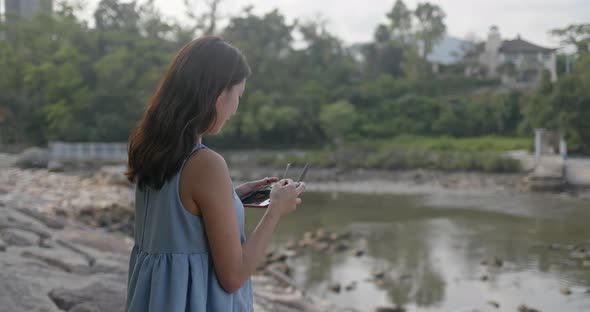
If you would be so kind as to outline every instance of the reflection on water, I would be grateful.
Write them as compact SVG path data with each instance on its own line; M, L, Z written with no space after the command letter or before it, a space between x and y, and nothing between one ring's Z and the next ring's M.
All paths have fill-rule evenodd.
M304 288L341 304L368 310L376 306L397 304L406 307L410 311L499 311L487 303L491 300L499 302L501 311L516 311L519 305L525 304L543 311L590 311L590 294L585 292L590 286L590 268L580 261L570 258L571 251L550 249L551 244L571 245L590 242L590 203L582 200L536 195L435 194L431 195L372 195L340 194L335 198L330 194L305 194L305 204L281 221L273 242L273 247L277 248L288 241L300 239L305 231L313 231L319 228L337 232L352 231L356 235L352 245L368 252L358 259L349 252L331 254L311 252L292 260L295 280ZM356 289L336 294L327 289L331 281L345 285L357 280ZM492 255L505 261L501 269L484 266L480 263ZM386 271L384 283L380 285L367 280L374 271ZM247 216L248 229L252 229L262 212L250 209ZM574 294L567 296L560 293L560 288L569 287ZM489 279L482 281L484 275Z

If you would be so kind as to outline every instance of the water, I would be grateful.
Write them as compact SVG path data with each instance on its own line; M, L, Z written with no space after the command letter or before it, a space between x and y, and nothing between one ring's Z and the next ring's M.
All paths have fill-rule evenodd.
M379 306L402 305L409 311L516 311L519 305L524 304L542 311L590 311L590 267L570 257L571 250L549 248L552 244L571 245L590 242L590 202L576 199L541 195L478 194L388 195L374 195L309 193L304 196L304 204L294 213L282 219L272 243L275 250L291 240L300 240L305 232L323 228L328 231L352 231L358 237L352 240L353 245L368 252L358 259L349 252L327 254L311 251L289 261L294 269L293 276L299 286L314 294L328 298L337 303L367 311ZM337 294L329 290L328 284L335 282L345 285L357 280L356 289ZM379 286L366 278L379 269L386 272L385 285ZM247 213L247 227L250 232L263 212L250 209ZM494 256L504 261L502 268L493 268L482 265L481 261ZM572 294L566 297L559 290L565 287L571 288ZM500 304L500 309L493 308L487 301L494 301ZM485 274L487 281L480 280Z

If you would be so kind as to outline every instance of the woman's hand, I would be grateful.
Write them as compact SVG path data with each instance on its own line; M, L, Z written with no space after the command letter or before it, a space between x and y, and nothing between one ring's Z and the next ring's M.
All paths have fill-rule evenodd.
M255 191L269 184L279 181L280 180L276 177L266 177L266 178L259 180L247 182L236 187L235 190L239 198L247 194Z
M299 198L300 194L305 190L305 185L302 181L298 186L290 179L284 179L275 184L272 188L270 195L270 205L268 211L280 217L293 211L297 209L297 205L301 204L301 198Z

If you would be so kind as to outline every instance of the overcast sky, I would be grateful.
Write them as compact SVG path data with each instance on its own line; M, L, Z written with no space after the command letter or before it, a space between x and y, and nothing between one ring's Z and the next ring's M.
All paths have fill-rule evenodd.
M559 42L547 35L548 31L555 28L561 28L573 23L590 23L590 0L428 0L426 1L440 5L447 15L446 23L449 34L462 38L471 33L480 38L485 37L491 25L498 25L503 38L514 38L519 33L523 38L538 44L548 46L556 46ZM367 41L371 39L375 25L385 21L385 13L389 11L396 0L365 0L361 1L351 0L224 0L221 7L221 12L230 15L240 11L245 5L253 5L256 12L266 12L277 7L289 19L314 19L320 16L328 21L327 28L348 43ZM155 0L165 15L183 18L184 10L183 0ZM424 0L404 0L412 10L420 2L427 2ZM88 0L92 7L100 0Z

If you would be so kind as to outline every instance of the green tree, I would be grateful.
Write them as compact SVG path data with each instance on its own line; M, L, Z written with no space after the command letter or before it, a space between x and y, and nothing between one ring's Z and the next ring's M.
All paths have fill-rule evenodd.
M444 21L446 17L446 15L442 9L438 5L434 5L429 3L419 3L413 15L418 19L416 36L420 41L422 45L422 55L424 59L431 53L435 44L438 43L446 31L446 26Z
M374 42L362 46L361 48L365 61L365 73L370 77L375 77L383 73L387 73L395 77L401 77L403 73L402 65L404 52L404 47L399 42L391 40L389 27L383 25L379 25L376 30L374 36Z
M320 119L322 124L322 128L328 137L332 139L334 143L341 144L344 139L352 136L357 127L358 116L354 106L350 103L346 101L339 101L334 103L323 106L320 113Z
M412 33L412 12L406 5L402 0L397 0L394 5L390 12L386 15L390 22L390 27L392 34L392 38L403 43L407 43L411 39Z
M549 32L552 35L561 38L562 45L567 46L572 46L576 49L579 54L584 54L590 52L590 24L574 24L565 28L559 29L555 29Z
M590 127L587 121L590 120L590 73L590 54L586 53L575 63L572 73L563 77L554 84L549 81L548 73L546 73L539 87L531 94L525 97L522 107L523 120L520 126L521 133L529 133L534 128L547 128L565 134L573 150L585 153L590 152Z
M222 30L218 19L221 0L208 0L203 11L193 11L192 26L162 17L152 0L139 1L101 0L94 13L94 27L89 27L80 17L83 9L59 2L53 15L38 15L32 19L0 19L0 30L7 36L0 44L0 143L27 143L42 144L48 140L85 141L124 141L148 101L170 60L179 48L198 35L212 33L221 35L241 49L247 57L253 70L239 113L228 124L216 142L227 146L272 146L288 142L289 146L311 146L346 139L386 139L400 135L448 136L513 135L517 124L522 135L528 135L533 127L546 127L567 133L571 146L588 151L588 89L589 61L582 50L570 74L553 83L546 76L538 88L529 93L513 92L498 94L479 91L481 86L495 86L493 81L463 78L459 69L435 75L425 56L444 32L444 12L437 6L427 3L419 4L413 12L400 0L386 14L388 22L378 25L368 43L349 47L327 30L322 20L288 22L278 10L256 14L251 6L230 19ZM585 41L583 32L569 42L579 45ZM578 35L583 27L569 30Z
M551 99L554 90L554 86L550 79L550 75L546 72L542 77L541 81L535 90L531 93L525 96L521 105L521 111L524 118L519 127L521 135L525 135L531 133L534 128L554 128L557 126L554 121L554 117L556 112Z

